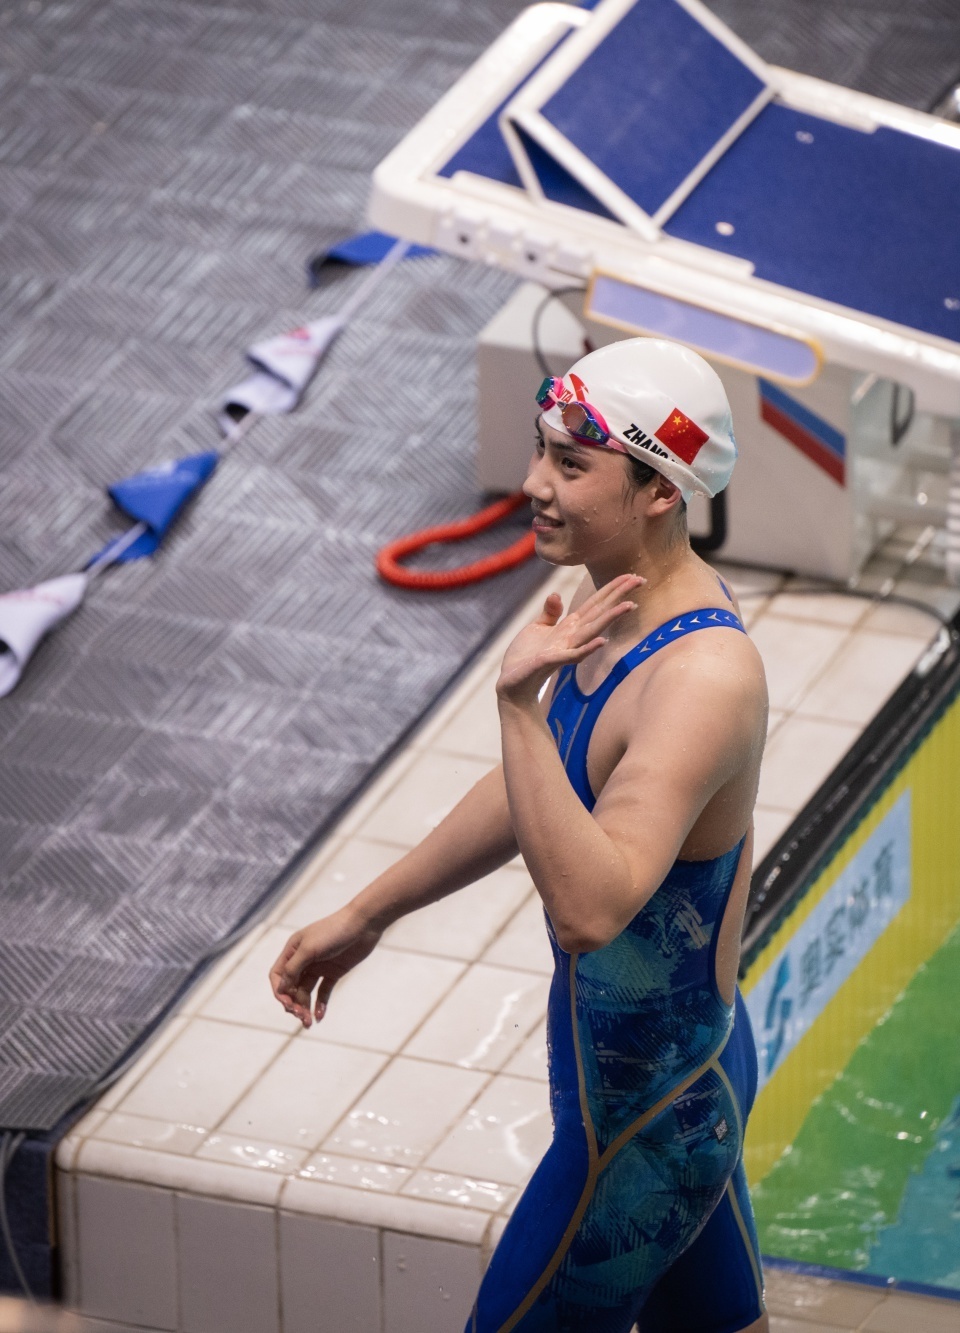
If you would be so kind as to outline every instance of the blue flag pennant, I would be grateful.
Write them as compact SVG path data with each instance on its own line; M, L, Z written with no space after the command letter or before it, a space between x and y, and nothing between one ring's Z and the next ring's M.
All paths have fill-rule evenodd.
M215 450L163 463L115 483L108 488L108 493L116 505L132 518L146 524L159 542L190 497L205 483L217 466L219 455Z
M92 563L125 563L151 555L157 550L172 523L193 494L207 481L221 458L217 451L208 451L200 454L166 462L119 481L108 488L108 493L119 509L149 529L130 543L128 534L122 534L110 542L93 559Z
M317 287L321 280L321 270L328 264L341 264L354 267L376 264L384 259L394 244L397 238L378 231L369 231L349 237L312 257L308 265L310 284ZM406 253L405 258L415 258L435 254L435 249L413 243Z
M352 236L337 244L327 251L325 258L330 261L357 266L377 263L384 259L395 243L396 237L377 231L370 231ZM413 258L437 253L430 247L413 244L406 253L406 258Z

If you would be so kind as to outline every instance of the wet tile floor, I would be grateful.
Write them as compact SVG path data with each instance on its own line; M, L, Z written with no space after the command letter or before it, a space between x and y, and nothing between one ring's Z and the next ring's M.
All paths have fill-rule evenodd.
M960 1328L960 1302L883 1289L857 1283L793 1274L768 1267L766 1272L767 1296L771 1333L838 1333L849 1330L869 1330L873 1333L956 1333Z
M324 1023L305 1034L276 1004L267 987L266 970L293 929L335 909L419 840L497 760L499 737L493 685L505 643L539 608L543 591L503 633L325 842L265 921L201 980L144 1055L62 1143L57 1161L67 1196L75 1179L107 1178L371 1227L403 1235L459 1242L485 1262L550 1137L544 1021L550 961L538 900L520 859L473 886L394 925L375 954L339 986ZM921 610L826 592L801 593L807 582L760 571L720 567L741 601L745 621L765 661L771 696L770 728L756 817L759 861L938 632L935 620ZM772 1327L780 1333L838 1329L960 1331L960 1304L770 1272ZM886 588L951 612L960 598L945 582L931 535L913 532L889 541L859 582L868 592ZM558 571L548 586L571 596L581 572ZM75 1253L67 1289L84 1290ZM83 1192L78 1189L72 1215L83 1231Z

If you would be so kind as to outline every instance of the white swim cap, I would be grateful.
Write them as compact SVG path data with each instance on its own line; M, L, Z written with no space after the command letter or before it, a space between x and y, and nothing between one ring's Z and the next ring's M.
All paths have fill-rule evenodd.
M644 336L619 341L595 350L577 361L562 379L570 399L595 408L603 418L612 437L633 456L656 469L676 485L688 503L696 491L712 497L728 484L737 455L730 406L720 377L700 355L679 343ZM555 404L543 413L543 420L551 427L566 434L560 407Z

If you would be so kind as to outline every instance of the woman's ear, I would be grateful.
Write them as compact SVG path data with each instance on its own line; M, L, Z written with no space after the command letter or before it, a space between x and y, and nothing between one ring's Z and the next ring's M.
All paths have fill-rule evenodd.
M661 474L658 475L653 482L651 512L656 513L665 513L676 508L682 499L682 495L677 485Z

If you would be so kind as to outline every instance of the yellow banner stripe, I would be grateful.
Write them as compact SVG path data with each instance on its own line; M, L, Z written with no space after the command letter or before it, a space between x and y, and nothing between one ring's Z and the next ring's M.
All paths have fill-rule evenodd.
M858 1044L868 1035L921 966L940 947L960 919L960 701L953 702L904 767L750 967L742 988L747 994L822 899L905 789L911 789L911 895L909 901L811 1026L759 1094L749 1121L746 1137L745 1162L751 1185L763 1178L797 1134L814 1100L823 1093L847 1064Z

